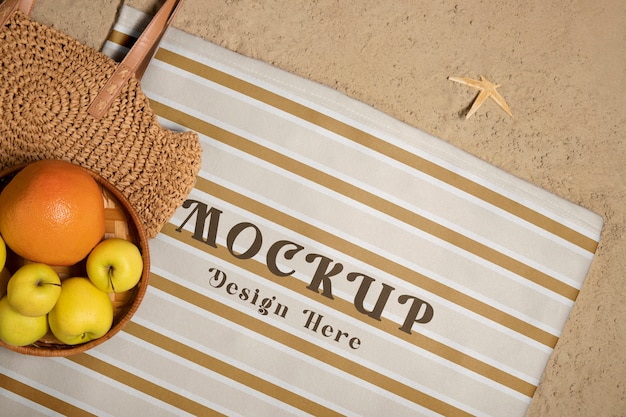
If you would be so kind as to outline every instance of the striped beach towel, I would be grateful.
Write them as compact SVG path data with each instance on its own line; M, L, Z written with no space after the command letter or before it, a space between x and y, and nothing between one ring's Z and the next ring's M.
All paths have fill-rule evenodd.
M585 278L599 240L603 220L597 215L506 173L442 141L333 90L174 29L168 30L141 83L163 125L173 129L198 131L203 149L203 164L195 189L151 244L151 284L137 313L122 332L93 350L68 358L32 358L1 351L2 394L12 415L33 411L104 415L208 415L276 416L280 415L447 416L524 416ZM143 13L125 6L103 52L119 58L137 33Z

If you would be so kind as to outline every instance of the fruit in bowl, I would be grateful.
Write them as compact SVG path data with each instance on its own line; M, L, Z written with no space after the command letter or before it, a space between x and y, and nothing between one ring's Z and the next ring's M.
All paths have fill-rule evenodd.
M61 282L60 278L56 272L51 266L41 263L31 263L20 267L10 278L7 284L6 292L9 304L20 314L31 317L41 316L49 313L56 303L61 292Z
M17 254L32 261L52 265L72 265L82 260L104 235L104 208L101 191L95 179L79 166L61 160L43 160L31 164L22 169L0 193L0 231L6 244Z
M6 296L0 299L0 339L11 346L22 346L34 343L45 335L48 330L48 324L46 316L31 317L20 314L11 307Z
M5 267L0 270L0 298L4 297L5 294L6 296L6 290L11 274L10 270L5 266ZM2 240L1 237L0 235L0 240Z
M143 270L143 265L142 256L136 245L124 239L118 238L112 238L104 240L95 246L87 258L86 264L86 268L88 276L95 286L102 291L109 292L121 292L126 291L135 286L141 277Z
M7 256L6 250L6 246L4 241L0 235L0 271L4 271L4 267L6 262L6 254Z
M57 160L42 160L0 174L0 345L23 353L44 356L66 356L91 348L117 333L136 311L147 287L149 260L147 241L142 225L136 213L121 193L98 175L71 163Z
M106 334L112 325L113 317L113 307L111 301L106 293L96 288L88 278L80 277L73 277L63 281L60 297L48 316L48 323L53 334L61 341L69 345L74 345L102 337Z

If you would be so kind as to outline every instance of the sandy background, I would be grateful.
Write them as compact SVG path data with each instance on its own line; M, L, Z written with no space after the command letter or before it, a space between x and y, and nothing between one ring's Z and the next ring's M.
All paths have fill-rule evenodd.
M626 2L622 0L529 0L455 1L433 0L320 0L316 1L188 0L173 25L239 53L265 61L289 71L337 89L407 123L439 137L507 171L603 215L606 223L598 254L530 408L527 416L626 416L626 166ZM108 34L122 0L38 0L33 17L99 49ZM469 121L463 118L477 91L447 80L448 75L476 78L481 75L503 86L499 90L512 109L515 118L510 118L490 100ZM130 5L150 12L160 0L125 0Z

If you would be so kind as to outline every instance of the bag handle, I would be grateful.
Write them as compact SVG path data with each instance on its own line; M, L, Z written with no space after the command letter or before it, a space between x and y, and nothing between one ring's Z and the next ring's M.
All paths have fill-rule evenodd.
M90 104L87 113L99 119L103 117L125 84L133 75L139 80L148 65L163 35L174 19L184 0L166 0L155 15L122 61L116 68L112 75ZM15 11L19 10L29 16L34 6L35 0L4 0L0 5L0 26L4 26L10 17Z
M17 10L19 10L26 15L30 15L33 9L35 0L4 0L0 5L0 26L4 26L12 14Z
M140 79L148 65L163 35L174 19L184 0L166 0L145 29L122 61L117 67L110 78L91 103L88 109L88 113L97 118L102 118L124 85L130 78L133 74L138 79Z

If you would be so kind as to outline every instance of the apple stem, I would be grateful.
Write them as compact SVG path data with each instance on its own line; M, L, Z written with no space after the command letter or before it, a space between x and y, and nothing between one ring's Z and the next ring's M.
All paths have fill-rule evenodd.
M40 279L36 282L36 286L40 287L41 286L46 285L50 285L61 286L61 284L56 283L52 283L42 282L44 281Z
M109 281L111 288L114 293L116 292L114 286L112 277L113 275L114 269L111 265L108 270L108 275Z

